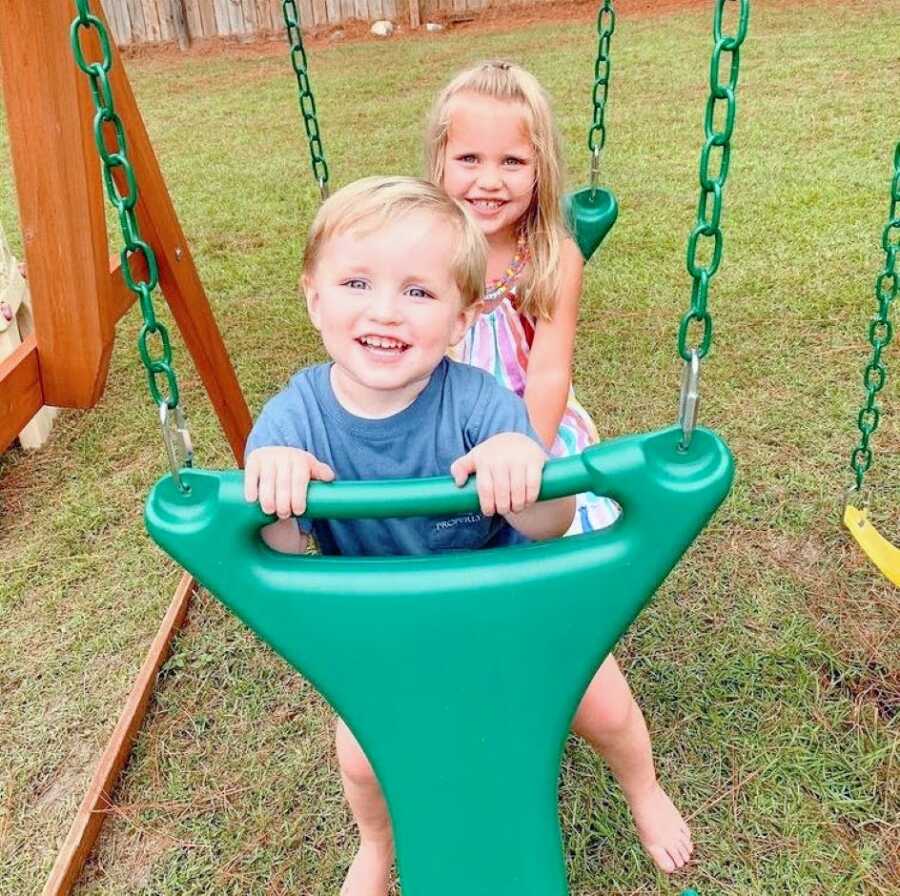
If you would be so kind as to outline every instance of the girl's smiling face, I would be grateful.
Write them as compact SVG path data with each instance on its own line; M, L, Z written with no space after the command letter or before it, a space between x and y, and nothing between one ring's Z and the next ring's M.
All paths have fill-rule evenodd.
M462 92L451 101L449 125L445 150L443 186L449 195L467 205L488 240L514 240L521 220L532 204L536 181L536 153L530 137L525 111L519 103L499 100L471 92Z

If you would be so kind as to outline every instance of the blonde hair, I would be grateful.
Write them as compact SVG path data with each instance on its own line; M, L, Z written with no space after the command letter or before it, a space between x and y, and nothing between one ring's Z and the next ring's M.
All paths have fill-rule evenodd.
M426 134L426 170L432 182L439 185L443 183L446 148L451 120L451 102L461 94L472 93L506 102L518 103L522 108L528 133L536 157L536 178L531 205L524 216L523 227L530 254L530 263L522 285L522 310L535 317L547 319L552 316L560 285L560 262L561 246L568 233L561 210L562 186L561 149L549 97L536 78L520 66L505 61L486 61L458 73L438 96L432 108Z
M481 230L465 208L447 195L440 187L420 178L393 176L363 178L343 187L327 199L318 210L308 234L304 255L302 272L304 279L313 273L324 245L332 236L362 228L368 233L415 212L426 212L450 224L454 231L453 247L448 247L448 264L465 308L482 299L486 274L486 242Z

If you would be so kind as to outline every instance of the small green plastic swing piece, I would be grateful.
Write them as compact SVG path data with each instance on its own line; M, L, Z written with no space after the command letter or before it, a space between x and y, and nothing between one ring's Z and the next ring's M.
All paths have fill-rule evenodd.
M618 211L618 202L611 191L597 187L588 187L565 195L564 212L572 233L586 264L597 250L617 219Z
M242 473L184 470L185 496L168 476L155 485L146 507L147 528L158 544L315 685L353 730L376 770L391 812L404 896L567 896L567 884L557 808L559 767L566 736L579 700L596 669L724 499L733 478L733 460L723 441L707 429L696 429L690 449L680 450L681 428L674 427L589 447L582 455L548 463L543 480L542 499L586 491L608 494L622 505L623 515L608 529L580 536L510 548L408 557L298 557L276 554L263 544L258 529L272 519L244 500ZM419 481L313 483L309 490L309 516L333 518L375 518L472 513L479 508L473 482L461 489L445 478Z

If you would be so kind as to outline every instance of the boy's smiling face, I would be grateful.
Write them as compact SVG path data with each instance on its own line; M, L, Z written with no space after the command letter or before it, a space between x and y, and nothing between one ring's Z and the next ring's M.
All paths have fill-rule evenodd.
M324 244L313 271L303 280L310 317L334 363L331 382L341 403L360 416L381 417L396 413L410 405L424 388L449 347L460 340L480 307L476 304L465 309L450 266L458 236L450 223L433 213L411 212L375 230L364 228L335 234Z

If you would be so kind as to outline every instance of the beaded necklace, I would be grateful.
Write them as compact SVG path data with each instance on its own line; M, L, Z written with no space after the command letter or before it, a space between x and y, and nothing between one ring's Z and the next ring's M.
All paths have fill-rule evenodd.
M501 277L486 284L484 300L487 305L498 302L507 296L514 297L517 291L517 281L529 258L526 236L523 230L518 237L515 255Z

